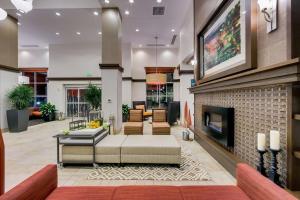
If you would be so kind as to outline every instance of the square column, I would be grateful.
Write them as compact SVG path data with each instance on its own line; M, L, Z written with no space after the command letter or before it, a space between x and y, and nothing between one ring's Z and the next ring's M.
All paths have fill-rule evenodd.
M116 133L120 132L122 127L122 74L124 70L121 66L122 62L122 29L121 31L122 22L121 15L118 8L103 8L101 13L102 27L102 64L100 64L101 73L102 79L102 108L104 120L108 121L110 117L114 117L114 122L113 126L114 128L113 132Z

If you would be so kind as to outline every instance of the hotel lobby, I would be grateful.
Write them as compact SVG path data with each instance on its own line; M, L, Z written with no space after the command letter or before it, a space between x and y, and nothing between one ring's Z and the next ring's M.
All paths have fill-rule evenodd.
M300 198L300 37L300 26L297 14L300 10L300 1L295 0L86 0L0 0L0 200L88 199L194 200L292 200Z

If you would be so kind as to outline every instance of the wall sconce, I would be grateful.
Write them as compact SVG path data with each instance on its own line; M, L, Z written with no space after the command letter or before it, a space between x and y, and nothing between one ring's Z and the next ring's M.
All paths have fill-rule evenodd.
M258 0L258 4L260 8L260 10L264 15L264 17L267 23L267 33L269 33L277 29L277 14L278 0Z

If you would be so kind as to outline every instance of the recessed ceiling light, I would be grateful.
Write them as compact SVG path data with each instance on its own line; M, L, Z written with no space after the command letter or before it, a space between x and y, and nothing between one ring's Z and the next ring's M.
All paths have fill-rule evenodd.
M56 32L56 35L59 36L61 34L58 32Z
M175 29L170 30L173 32L175 32Z
M136 31L137 32L141 31L137 28Z
M129 3L134 3L134 0L129 0Z
M22 15L21 14L17 12L16 15L21 17Z
M98 32L98 35L102 35L102 32Z
M129 15L130 13L130 11L126 10L125 11L125 15Z
M161 0L156 0L157 3L161 3L163 1Z
M81 33L80 32L76 32L77 35L81 35Z
M61 16L61 13L57 12L54 14L57 16Z
M96 16L98 16L100 14L96 11L95 10L93 14Z
M103 1L107 4L109 4L111 2L108 0Z
M21 26L21 23L19 22L16 23L20 26Z

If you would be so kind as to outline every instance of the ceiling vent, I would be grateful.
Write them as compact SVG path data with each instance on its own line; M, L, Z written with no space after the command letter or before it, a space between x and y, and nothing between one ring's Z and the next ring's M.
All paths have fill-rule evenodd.
M177 35L173 35L171 42L171 45L174 45L177 38Z
M165 11L165 7L153 7L153 14L154 16L159 15L164 15Z
M163 47L167 45L164 44L148 44L145 46L152 47L157 47L155 46L159 47Z
M22 48L38 48L40 46L38 45L21 45Z

